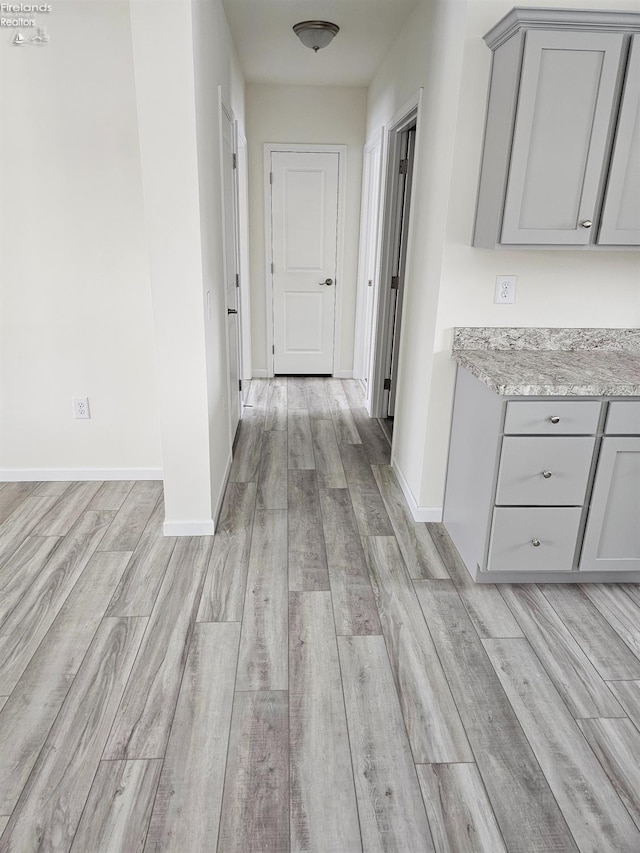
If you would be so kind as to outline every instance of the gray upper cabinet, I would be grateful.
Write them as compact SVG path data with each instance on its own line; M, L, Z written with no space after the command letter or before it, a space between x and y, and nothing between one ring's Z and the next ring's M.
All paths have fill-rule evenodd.
M473 245L480 247L560 247L587 248L640 245L640 126L638 102L640 87L640 46L635 44L630 56L632 33L640 30L640 14L533 9L514 9L485 38L493 57Z
M633 38L624 90L622 99L602 217L599 239L601 245L640 245L640 35Z

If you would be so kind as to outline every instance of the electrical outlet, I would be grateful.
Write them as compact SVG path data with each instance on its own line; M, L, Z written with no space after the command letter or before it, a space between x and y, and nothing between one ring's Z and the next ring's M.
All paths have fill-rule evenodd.
M90 419L89 398L72 398L74 418L79 419Z
M496 279L495 296L494 300L495 304L511 304L515 302L515 293L517 276L513 275L498 275Z

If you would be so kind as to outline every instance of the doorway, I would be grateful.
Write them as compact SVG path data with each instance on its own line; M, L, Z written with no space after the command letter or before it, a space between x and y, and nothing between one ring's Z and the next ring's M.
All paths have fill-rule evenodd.
M383 411L383 416L392 432L396 399L402 311L404 292L411 197L411 190L414 162L416 127L415 123L399 134L399 160L397 168L399 179L393 226L391 281L391 296L388 315L388 351L386 356L385 377L383 390L386 395Z
M384 134L382 130L370 139L364 147L361 216L360 249L358 268L358 286L354 351L354 377L362 382L367 401L370 397L370 377L372 366L372 331L374 323L376 299L378 288L381 238L380 229L381 221L380 202L383 174L383 156Z
M420 92L417 97L403 108L392 121L387 136L387 161L382 220L380 275L375 301L375 316L372 320L371 337L371 366L367 391L367 404L371 416L378 418L390 437L392 436L397 399L399 366L401 346L401 332L407 262L409 251L411 212L411 197L414 168L420 97Z
M236 123L232 114L220 98L219 105L220 109L221 165L224 242L224 266L226 309L226 325L230 437L233 442L242 413L241 350L239 271L239 235L237 169L237 140Z
M341 267L342 191L344 146L307 146L265 145L265 200L267 271L267 338L271 351L269 375L336 375L336 345L339 340Z

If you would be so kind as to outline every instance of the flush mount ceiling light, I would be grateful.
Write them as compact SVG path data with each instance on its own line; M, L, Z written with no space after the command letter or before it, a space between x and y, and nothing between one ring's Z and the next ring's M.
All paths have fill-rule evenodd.
M327 46L339 31L339 27L334 23L323 21L305 21L297 24L293 27L294 32L305 46L317 52L318 50Z

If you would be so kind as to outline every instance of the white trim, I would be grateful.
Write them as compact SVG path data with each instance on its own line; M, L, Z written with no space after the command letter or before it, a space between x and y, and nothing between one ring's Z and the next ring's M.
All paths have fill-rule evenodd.
M227 312L230 307L228 302L229 274L227 255L227 212L225 194L225 174L223 128L224 117L229 121L232 133L232 156L237 159L237 123L232 109L225 103L221 85L218 85L218 131L220 187L220 209L222 240L222 252L225 314L224 318L226 362L225 366L228 408L228 431L231 442L241 416L241 395L236 387L232 387L231 374L232 355ZM237 182L237 169L233 169L232 178L233 237L235 261L233 275L239 272L239 224L237 212L238 189ZM242 308L240 294L235 293L236 309L239 313L236 330L236 351L238 378L242 379ZM237 414L237 423L233 424Z
M267 369L262 369L254 368L252 372L252 378L269 378L269 374Z
M232 453L230 450L224 476L214 508L213 516L214 522L214 528L216 528L219 516L222 506L226 489L228 484L228 480L230 475L233 459Z
M212 519L203 519L201 520L175 521L165 521L163 524L163 535L166 537L173 536L177 537L192 536L212 536L215 532L215 526Z
M443 515L443 507L432 507L420 506L417 502L409 484L398 465L395 459L392 459L391 465L408 505L415 522L441 522Z
M337 153L339 157L338 176L338 213L337 236L336 275L333 362L333 375L337 377L342 326L344 279L344 256L346 217L346 199L347 145L311 144L264 143L263 148L265 248L265 311L267 358L267 378L274 377L273 334L273 279L271 271L272 252L271 185L270 181L271 161L271 154L275 152Z
M26 469L0 469L0 482L69 481L96 481L119 480L163 480L163 472L161 468L50 468L30 468Z
M387 126L385 152L384 180L382 189L383 207L381 236L380 285L377 289L374 311L375 318L371 368L369 377L367 406L372 417L385 417L384 404L384 375L391 341L389 323L390 301L390 288L384 286L385 282L390 282L393 262L393 231L399 182L398 164L400 153L400 134L415 122L416 126L416 152L420 135L422 87L394 114ZM410 210L409 237L407 249L407 260L411 256L413 230L412 213ZM414 170L413 184L415 187L416 171Z
M333 376L334 378L343 379L354 379L354 370L337 370L339 371L334 371Z
M382 217L381 206L383 195L385 129L383 125L366 143L363 150L363 165L359 249L354 346L354 377L361 379L368 378L370 364L365 364L365 350L371 341L373 325L366 326L366 307L368 300L368 292L369 258L372 253L374 257L372 279L372 310L374 306L379 279L381 232ZM372 177L376 154L378 158L378 168L375 176L376 188L372 193ZM369 363L371 354L369 349Z
M163 524L163 535L180 537L187 536L205 536L214 535L217 527L217 520L219 516L228 482L232 464L232 455L230 452L225 472L214 510L213 519L191 520L165 520Z
M242 355L242 380L249 380L252 375L251 322L250 275L248 187L248 152L247 141L236 120L237 140L237 165L239 245L240 304L241 308L240 316Z

